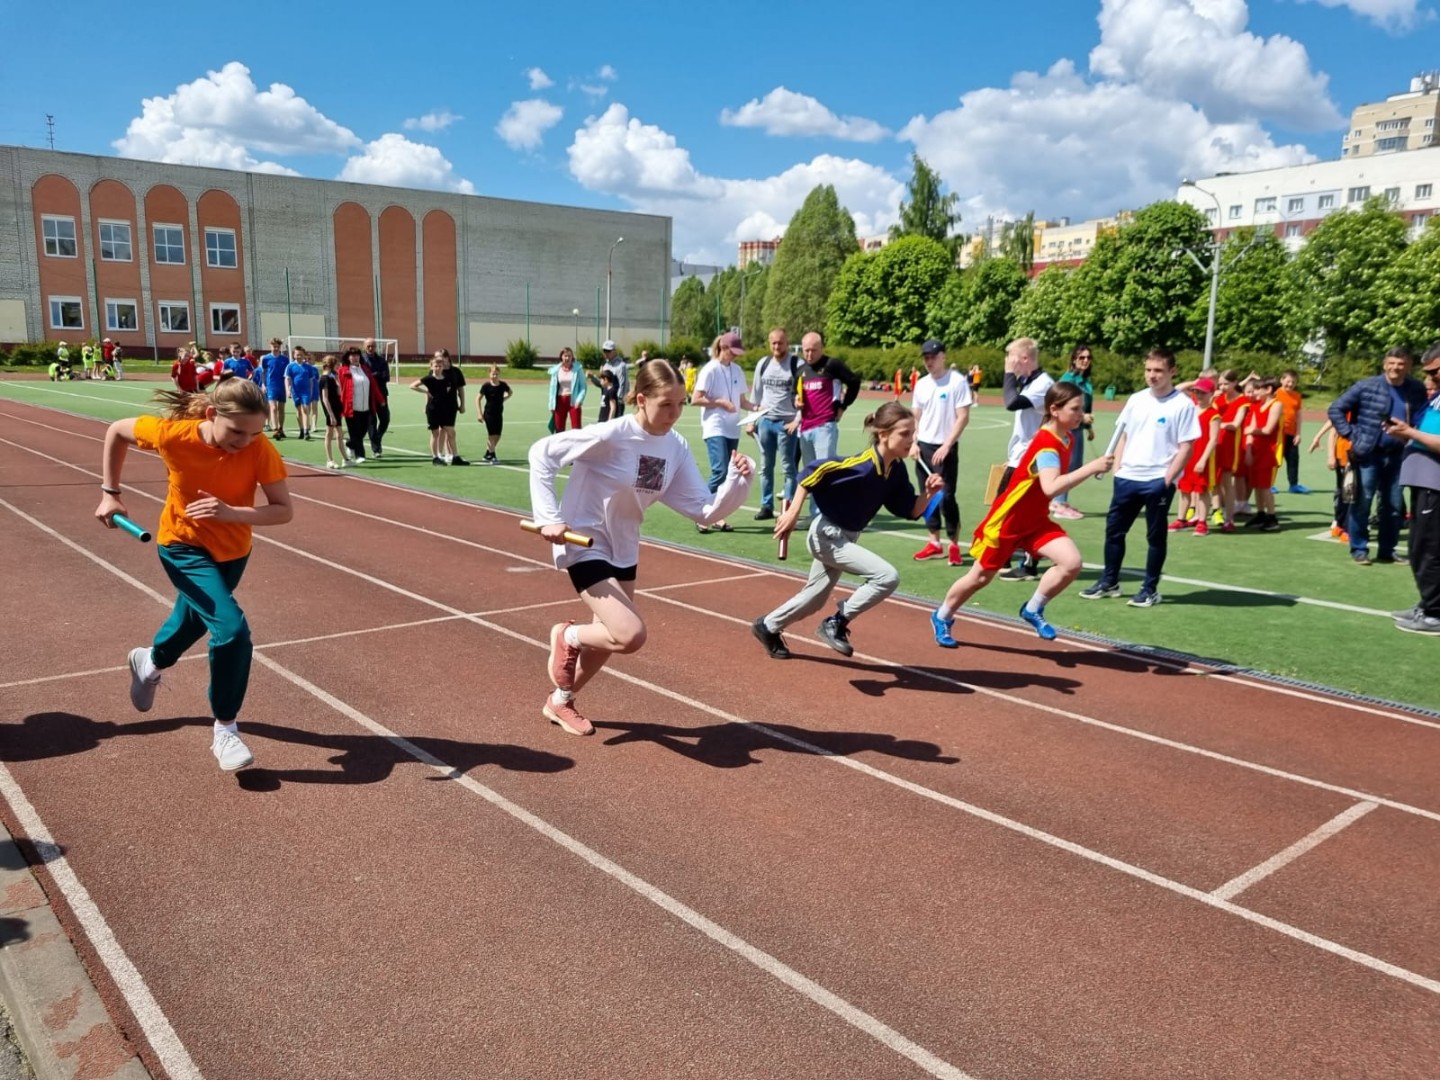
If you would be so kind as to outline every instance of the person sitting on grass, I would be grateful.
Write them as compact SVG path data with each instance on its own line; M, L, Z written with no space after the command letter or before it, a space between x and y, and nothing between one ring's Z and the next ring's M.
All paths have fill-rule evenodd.
M1043 400L1043 423L1012 471L1009 481L974 534L971 553L975 560L967 574L952 585L940 606L930 616L936 643L944 648L957 648L960 642L952 636L956 612L996 576L1018 550L1051 561L1031 598L1020 608L1019 615L1043 640L1053 640L1058 634L1045 618L1045 606L1077 578L1083 565L1079 550L1060 525L1051 521L1050 504L1057 495L1071 490L1088 478L1110 471L1114 459L1104 454L1072 471L1063 471L1072 458L1072 443L1085 419L1083 388L1072 382L1052 383Z

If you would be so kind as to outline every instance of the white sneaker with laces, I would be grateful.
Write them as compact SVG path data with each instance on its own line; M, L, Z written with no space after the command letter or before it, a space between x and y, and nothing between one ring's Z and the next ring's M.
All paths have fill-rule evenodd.
M130 699L137 711L147 712L152 708L157 688L161 678L161 672L154 667L151 649L146 647L138 647L131 650L128 661L131 674Z
M222 728L215 731L212 743L212 752L215 756L221 769L225 771L234 771L251 765L254 761L253 756L237 733Z

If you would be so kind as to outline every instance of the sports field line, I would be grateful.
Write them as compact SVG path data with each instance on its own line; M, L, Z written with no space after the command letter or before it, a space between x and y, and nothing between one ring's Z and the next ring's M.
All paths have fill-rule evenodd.
M1212 891L1211 895L1222 900L1231 900L1237 895L1295 860L1377 808L1378 804L1368 801L1355 804L1275 855Z
M1440 995L1440 982L1200 890L938 791L784 733L608 665L600 670L608 675L728 723L746 726L778 741L845 768L1135 878L1428 991ZM443 602L308 551L267 537L256 537L267 545L452 615L513 640L547 652L550 645L515 630L466 613ZM1 505L154 597L159 595L79 545L0 498ZM1299 777L1300 782L1440 821L1440 814ZM1103 722L1016 698L1021 705L1103 726ZM1286 778L1288 774L1207 751L1196 752ZM858 652L856 656L899 668L904 666ZM1010 697L1000 692L975 686L976 691L998 698ZM671 598L656 596L656 600L690 608ZM931 672L906 669L928 678L936 678ZM1171 741L1145 735L1151 741L1167 745ZM142 496L157 502L162 498L138 491ZM262 657L267 666L279 666ZM22 448L41 457L39 451Z
M940 1080L970 1080L974 1078L866 1012L577 839L388 728L259 651L254 656L259 663L354 722L566 850L780 982ZM62 865L71 887L61 886L72 906L85 905L89 919L76 913L149 1037L148 1016L156 1033L152 1043L172 1077L182 1080L200 1080L200 1074L129 959L123 953L96 906L68 866ZM169 609L172 601L32 516L0 499L0 505ZM29 836L63 859L43 823L7 770L0 763L0 793L10 800ZM541 648L549 647L417 594L409 594L458 618L496 629ZM335 567L403 595L406 591L349 568ZM278 543L281 549L324 563L325 559ZM110 968L107 944L115 956L116 968Z
M1226 670L1213 672L1215 676L1276 694L1423 727L1440 730L1440 722L1331 695L1316 694ZM552 568L551 561L531 560L508 551L482 545L451 534L437 532L405 522L291 492L293 498L494 553L538 567ZM1147 663L1179 672L1208 673L1203 660L1183 661L1156 656L1146 650L1120 642L1106 646L1068 635L1063 642L1069 648L1098 653L1118 653L1143 659ZM526 516L520 512L355 472L344 474L349 479L369 482L416 497L520 519ZM643 538L643 546L657 547L695 559L735 568L754 564L691 547ZM962 609L957 616L962 621L1026 637L1034 635L1030 628L1003 619L976 614ZM54 433L101 443L100 437L49 425L26 417L0 412L3 417ZM934 604L900 598L889 602L929 613ZM761 568L765 572L789 581L804 574L772 568ZM52 461L58 460L25 446L0 438L0 442ZM892 530L871 530L866 535L914 536ZM61 413L87 423L105 423L87 415ZM326 470L303 462L288 462L321 474ZM522 471L519 467L501 466Z

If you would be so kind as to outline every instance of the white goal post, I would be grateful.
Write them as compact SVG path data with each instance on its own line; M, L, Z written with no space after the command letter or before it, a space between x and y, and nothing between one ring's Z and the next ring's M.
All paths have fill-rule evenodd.
M289 335L285 340L286 355L293 355L293 348L298 345L310 352L317 365L325 354L338 354L350 346L361 347L367 338L352 336ZM389 362L392 378L398 378L398 364L399 360L398 339L376 337L376 352Z

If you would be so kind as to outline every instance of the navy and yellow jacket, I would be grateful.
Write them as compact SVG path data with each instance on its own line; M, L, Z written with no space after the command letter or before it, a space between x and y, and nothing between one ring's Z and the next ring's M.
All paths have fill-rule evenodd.
M917 497L904 462L893 461L886 471L874 444L864 452L851 457L817 460L804 468L799 483L813 499L820 513L837 526L849 532L862 532L883 506L896 516L908 519L913 517Z

